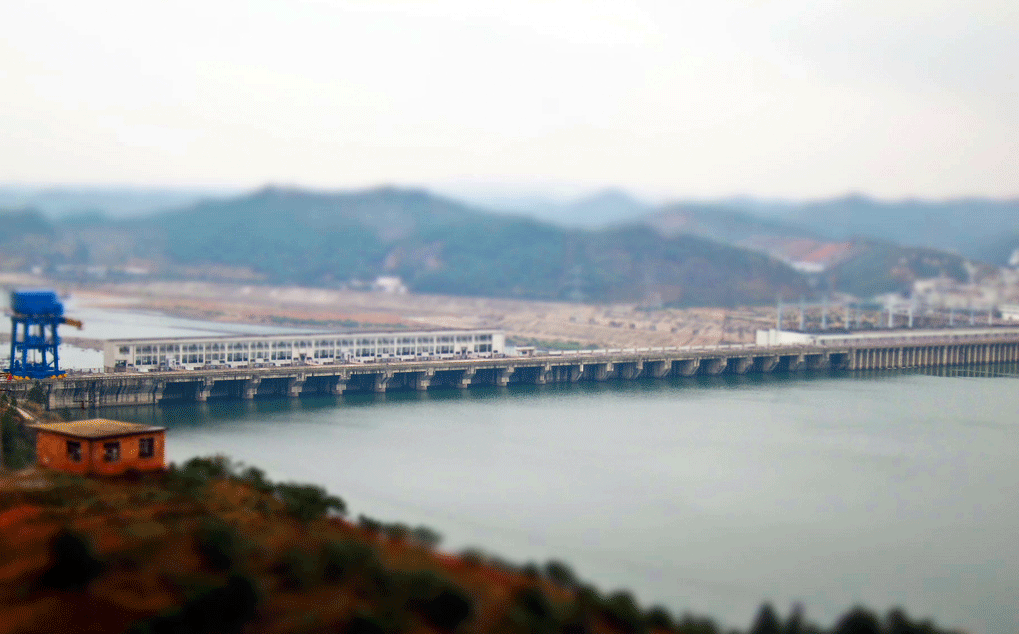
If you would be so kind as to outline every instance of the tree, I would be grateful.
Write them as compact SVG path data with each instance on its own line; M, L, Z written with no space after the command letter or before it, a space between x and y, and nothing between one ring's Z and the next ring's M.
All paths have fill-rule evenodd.
M45 406L48 401L48 396L47 391L40 381L35 381L34 385L29 391L26 397L28 401L36 403Z
M781 634L782 630L781 621L770 603L764 603L760 609L750 630L750 634Z

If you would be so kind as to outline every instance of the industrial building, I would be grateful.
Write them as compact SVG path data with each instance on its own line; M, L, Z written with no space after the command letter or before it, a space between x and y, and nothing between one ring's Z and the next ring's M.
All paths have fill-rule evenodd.
M104 367L107 372L124 371L145 371L165 369L197 369L271 367L367 362L494 357L505 352L505 335L499 330L436 330L428 331L303 333L282 335L257 335L107 340L104 347Z

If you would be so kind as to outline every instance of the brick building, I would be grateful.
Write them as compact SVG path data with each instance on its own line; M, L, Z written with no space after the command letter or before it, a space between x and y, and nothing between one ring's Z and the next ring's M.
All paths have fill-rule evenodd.
M165 428L104 419L88 420L31 425L36 432L37 464L41 467L82 475L120 475L130 470L139 471L156 471L164 468L165 442Z

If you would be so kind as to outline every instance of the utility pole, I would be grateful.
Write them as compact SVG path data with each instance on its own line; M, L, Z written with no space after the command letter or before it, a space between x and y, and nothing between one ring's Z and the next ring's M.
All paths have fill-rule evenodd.
M821 330L828 330L828 296L826 295L821 298Z
M782 316L783 308L782 304L781 295L777 296L777 311L776 328L779 332L782 330Z
M799 314L799 329L801 332L805 330L805 300L802 294L800 299Z

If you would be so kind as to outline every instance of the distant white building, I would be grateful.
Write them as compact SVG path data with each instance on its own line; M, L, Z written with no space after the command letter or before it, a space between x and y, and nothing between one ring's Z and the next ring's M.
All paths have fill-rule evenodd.
M148 371L163 368L186 369L260 367L388 361L405 361L435 358L489 357L505 353L505 333L493 330L435 330L429 331L356 332L307 333L280 335L219 336L153 339L118 339L106 341L104 348L104 366L107 372L129 369Z
M1001 319L1007 321L1019 321L1019 304L1000 304L998 308L1001 315Z
M379 276L372 285L373 290L384 292L390 294L406 294L408 289L400 277L394 276Z

